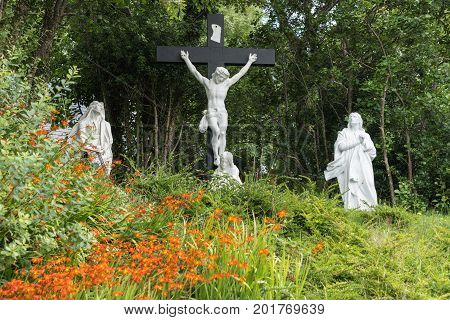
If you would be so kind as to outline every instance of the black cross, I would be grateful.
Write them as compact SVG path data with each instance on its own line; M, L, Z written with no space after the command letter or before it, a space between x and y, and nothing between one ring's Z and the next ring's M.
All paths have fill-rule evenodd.
M257 61L252 65L269 66L275 65L275 49L233 48L224 47L224 16L220 14L208 14L208 47L191 47L157 46L157 62L184 63L180 55L180 50L188 51L191 62L195 64L208 64L208 77L211 78L216 68L225 66L225 64L230 65L246 65L250 53L257 53ZM208 169L215 169L211 140L212 132L208 127L207 148L208 148L207 157L207 165Z

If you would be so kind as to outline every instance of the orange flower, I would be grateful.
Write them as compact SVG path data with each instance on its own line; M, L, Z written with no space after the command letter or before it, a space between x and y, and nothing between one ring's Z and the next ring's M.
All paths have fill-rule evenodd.
M275 219L273 218L265 217L264 219L264 223L267 224L273 224L275 223Z
M48 131L44 129L41 129L37 131L36 134L37 135L44 135L48 133Z
M141 296L137 297L136 296L136 300L155 300L151 297Z
M202 199L205 192L205 190L204 189L200 189L197 191L197 195L193 200L193 202L200 202Z
M263 248L265 249L260 249L258 252L259 255L263 255L267 256L269 253L269 252L268 248Z
M226 245L230 245L234 243L233 237L228 233L224 233L219 235L219 243Z
M43 258L41 257L35 257L31 259L31 262L34 264L38 264L42 262L43 260Z
M231 216L233 215L229 216L228 217L228 221L236 223L238 223L242 222L242 219L236 216Z
M283 211L279 211L277 214L278 217L280 218L284 218L288 216L288 213L286 211L282 210Z
M68 125L68 121L66 119L62 119L64 120L61 120L61 124L64 128L65 127Z
M192 194L188 193L184 193L180 194L180 197L183 199L188 200L192 200Z
M241 262L236 259L232 259L226 263L230 266L235 266L240 269L247 269L249 265L245 262Z
M121 291L117 291L113 292L113 296L115 297L118 297L123 295L123 292Z
M322 241L321 241L315 245L315 247L310 251L314 254L315 254L323 250L325 246L324 242Z
M42 181L41 180L41 179L33 175L32 180L32 182L36 184Z
M273 226L273 230L278 230L282 229L282 225L281 224L277 224Z
M48 172L49 171L53 168L52 167L50 163L46 163L48 164L45 164L45 168Z
M254 238L254 237L250 235L246 237L245 241L248 242L252 241Z

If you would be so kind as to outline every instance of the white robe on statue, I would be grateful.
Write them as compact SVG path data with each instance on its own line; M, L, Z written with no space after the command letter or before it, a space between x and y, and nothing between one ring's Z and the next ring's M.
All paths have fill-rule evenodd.
M377 204L377 195L374 183L374 174L372 165L372 161L376 155L376 149L369 135L363 129L355 130L346 128L338 133L338 137L334 147L334 161L330 162L324 172L326 181L337 177L340 190L344 203L344 207L350 209L354 208L367 210ZM364 143L359 143L359 136L362 132L365 136Z
M105 119L105 112L103 103L95 101L90 104L88 109L85 114L81 117L79 121L73 128L68 137L74 136L85 144L85 148L91 159L91 163L101 166L105 166L106 174L110 174L113 157L112 150L113 139L110 124Z

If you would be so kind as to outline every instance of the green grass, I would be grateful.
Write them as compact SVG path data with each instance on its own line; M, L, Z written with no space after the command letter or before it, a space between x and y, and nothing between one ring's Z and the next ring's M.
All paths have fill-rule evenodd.
M406 226L393 223L391 219L378 218L375 211L373 219L368 222L362 222L361 216L367 214L351 210L345 223L354 226L356 232L348 235L336 241L330 239L329 244L322 254L311 265L311 269L304 292L305 297L312 299L448 299L450 290L449 271L449 226L450 220L448 216L416 216L406 212L404 217L412 221Z
M273 253L271 270L277 270L264 285L264 294L255 295L250 291L241 297L276 299L296 298L300 299L448 299L450 290L449 266L450 217L428 212L420 215L409 212L403 208L380 205L373 211L343 210L337 195L332 197L328 191L318 192L312 182L290 181L277 182L273 177L272 179L254 181L248 178L242 188L207 192L201 209L190 213L190 220L197 221L204 219L204 213L212 208L223 208L226 213L236 213L247 218L247 224L254 220L261 224L265 217L275 217L277 211L284 210L289 214L281 232L272 240L278 249ZM180 191L179 185L191 185L192 178L188 173L189 181L183 181L178 175L176 191ZM311 252L318 242L324 242L324 249L315 253ZM274 266L282 260L282 266ZM302 270L296 269L298 265L302 265ZM301 288L293 292L292 287Z

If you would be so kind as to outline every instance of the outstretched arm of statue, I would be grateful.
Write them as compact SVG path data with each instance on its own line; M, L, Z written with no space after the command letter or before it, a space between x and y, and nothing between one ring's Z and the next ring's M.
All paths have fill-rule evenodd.
M240 78L246 74L250 67L252 63L256 61L257 59L257 54L252 54L250 53L248 61L246 64L237 74L230 78L229 83L230 86L236 83Z
M205 80L206 82L208 79L202 76L197 70L190 60L188 51L184 52L186 51L181 50L181 57L185 62L189 70L200 83L205 84Z

